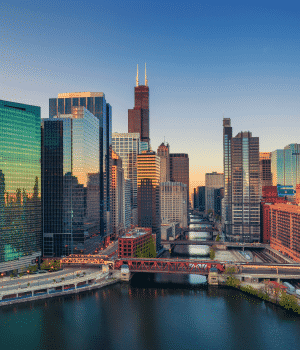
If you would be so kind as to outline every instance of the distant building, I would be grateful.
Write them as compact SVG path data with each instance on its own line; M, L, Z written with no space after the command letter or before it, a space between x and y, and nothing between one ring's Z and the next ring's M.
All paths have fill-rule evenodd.
M132 181L129 179L124 178L123 195L124 200L123 201L123 223L125 232L131 225L131 213L132 213L131 209L131 205Z
M122 258L135 257L137 249L139 246L141 250L141 248L150 238L152 236L152 232L151 228L146 228L136 227L136 228L132 230L127 233L122 237L119 238L118 243L118 258Z
M122 161L118 155L112 150L112 164L111 168L112 176L112 191L111 196L112 202L111 200L112 226L112 231L115 238L121 236L124 231L124 217L123 219L124 211L124 171L122 167Z
M170 159L169 148L169 144L165 145L163 142L158 148L157 150L157 154L160 158L160 182L166 182L170 181Z
M274 186L281 185L288 186L292 186L295 191L297 185L300 181L300 144L289 144L282 150L277 150L271 153L271 168Z
M50 119L43 119L42 126L42 191L43 213L43 233L44 241L43 247L44 257L58 257L75 253L82 253L86 254L93 253L102 241L101 226L101 188L100 153L99 120L84 107L72 107L72 114L61 114Z
M224 189L223 187L221 188L214 189L214 214L217 215L221 217L222 215L222 200L224 197Z
M146 66L145 68L145 85L139 85L138 73L137 71L136 86L134 89L134 93L135 101L134 108L128 110L128 133L139 133L141 141L149 144L150 139L149 126L149 89L146 74Z
M156 249L160 250L160 227L161 223L160 200L160 158L152 151L145 151L137 156L137 171L138 193L138 226L143 227L151 227L153 234L156 234Z
M232 130L230 118L223 118L223 125L224 183L224 196L223 207L224 205L223 217L225 225L225 235L230 241L253 242L258 242L260 239L260 187L259 148L259 137L252 137L252 132L241 132L232 138Z
M187 185L187 209L189 206L189 159L188 154L180 153L171 153L170 156L170 181L173 182L179 182L183 183Z
M137 156L140 152L140 133L112 133L112 149L121 157L122 161L122 166L124 170L124 177L131 180L131 224L135 226L138 224L138 219L137 196Z
M187 220L187 207L186 203L187 191L187 185L179 182L164 182L160 184L160 191L161 213L161 218L163 223L174 222L179 222L180 227L188 227Z
M259 160L260 166L260 175L261 185L262 187L267 186L272 186L273 182L272 181L271 162L271 153L269 152L260 152L260 162Z
M164 240L174 240L180 235L181 231L180 224L177 222L172 222L168 223L163 223L161 226L161 239Z
M0 273L9 274L14 270L20 271L26 268L41 257L42 251L41 208L41 155L40 151L41 147L41 111L40 107L8 101L0 100L0 147L1 151L0 164Z
M211 173L206 173L205 176L205 209L207 213L210 210L214 211L215 209L215 205L214 201L215 195L215 189L219 189L224 187L224 174L222 173L213 172Z
M195 188L194 189L194 209L198 209L200 211L205 211L205 186L199 186Z

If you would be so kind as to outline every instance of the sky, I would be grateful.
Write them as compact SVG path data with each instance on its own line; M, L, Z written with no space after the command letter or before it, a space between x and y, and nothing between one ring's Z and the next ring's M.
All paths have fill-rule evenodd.
M222 118L231 118L234 136L241 131L249 131L260 139L260 151L267 152L282 148L291 143L299 143L300 109L299 89L300 83L300 3L295 1L253 1L245 3L240 1L144 1L48 1L17 1L12 0L0 2L0 67L1 71L0 88L0 99L41 106L42 118L48 117L48 100L64 92L105 92L106 100L113 106L113 132L128 132L128 110L134 106L134 91L137 63L140 68L140 84L144 84L144 65L147 61L147 74L150 91L150 132L151 144L153 151L164 141L169 142L171 153L188 153L190 161L190 190L205 183L205 172L223 172L223 135Z

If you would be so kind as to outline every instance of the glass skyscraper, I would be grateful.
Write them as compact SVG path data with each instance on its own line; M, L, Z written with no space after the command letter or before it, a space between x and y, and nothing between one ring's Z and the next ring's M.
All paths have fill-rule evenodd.
M100 124L99 119L85 108L86 107L72 107L72 114L59 114L59 118L54 116L50 119L43 119L42 124L42 180L43 226L44 243L43 250L44 256L53 256L58 257L75 253L93 253L100 243L102 238L101 231L101 200L100 145L100 138L99 134Z
M300 144L289 144L282 150L277 150L271 153L271 169L273 180L273 186L281 185L288 186L293 186L294 191L296 189L296 185L300 183Z
M232 137L231 119L224 118L223 123L224 131L223 135L224 145L224 190L225 194L224 201L224 209L225 231L226 237L231 241L252 242L259 241L260 235L260 178L259 155L259 137L252 137L251 132L241 132L236 137Z
M76 107L80 106L84 107L94 115L99 120L100 132L100 202L100 209L101 235L104 236L111 234L110 198L111 188L111 168L110 170L111 160L112 132L112 108L106 101L104 92L76 92L74 93L64 93L58 94L58 98L53 98L49 99L49 117L50 119L61 114L72 114L72 107Z
M41 255L42 242L41 225L41 194L40 190L41 182L41 156L40 152L41 148L41 131L40 126L41 122L40 107L6 101L0 100L0 188L0 272L8 272L12 270L20 270L27 267L35 262Z

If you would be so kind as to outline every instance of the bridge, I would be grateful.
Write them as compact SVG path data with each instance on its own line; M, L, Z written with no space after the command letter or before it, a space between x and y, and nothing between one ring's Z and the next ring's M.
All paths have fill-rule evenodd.
M131 258L129 259L119 259L115 261L115 269L121 269L121 265L127 265L131 273L132 272L144 272L155 273L190 274L195 274L208 275L209 271L212 267L216 267L220 273L225 271L225 264L220 262L212 261L208 261L180 259L172 259L142 258L144 259L136 258Z
M106 255L93 255L89 254L89 255L72 254L67 257L61 258L61 264L66 265L107 265L111 268L115 267L114 266L114 261L111 261L107 259L110 258Z
M213 245L224 246L228 248L237 248L258 249L264 249L269 246L264 244L243 243L243 244L235 242L224 242L209 240L204 241L196 240L176 240L172 241L166 240L161 240L161 244L166 245L174 246L177 245L206 245L211 246Z

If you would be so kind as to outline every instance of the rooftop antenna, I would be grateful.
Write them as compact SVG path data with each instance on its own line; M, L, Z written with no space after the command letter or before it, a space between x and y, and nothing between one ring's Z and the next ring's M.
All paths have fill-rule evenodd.
M138 73L138 63L137 65L137 71L136 82L136 86L139 86L139 82Z
M145 64L145 86L148 86L148 83L146 71L146 62Z

